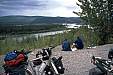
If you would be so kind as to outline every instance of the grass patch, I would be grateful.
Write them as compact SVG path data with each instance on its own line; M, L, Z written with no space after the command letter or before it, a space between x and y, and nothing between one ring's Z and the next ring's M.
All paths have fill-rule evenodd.
M85 47L87 47L91 44L98 45L99 39L99 38L96 33L91 31L91 30L86 27L81 27L77 29L72 29L71 31L58 34L49 36L39 37L38 36L38 40L35 36L23 38L22 41L19 41L15 39L15 40L12 38L7 38L3 40L0 40L0 54L3 54L11 50L18 49L16 50L20 49L19 50L24 48L25 49L30 49L43 48L51 45L56 46L62 44L62 42L65 38L69 40L71 44L77 37L78 36L80 36L82 39L84 43Z

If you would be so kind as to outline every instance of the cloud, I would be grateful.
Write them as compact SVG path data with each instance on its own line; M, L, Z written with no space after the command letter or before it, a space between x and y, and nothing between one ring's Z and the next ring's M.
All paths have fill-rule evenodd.
M38 7L40 9L46 8L43 6L46 6L46 1L42 2L44 1L31 0L17 0L19 1L11 0L7 0L0 2L0 8L3 9L10 9L8 10L12 9L10 10L15 9L28 9L26 8L31 9L35 8L36 9Z
M76 15L71 12L74 10L76 10L76 8L78 9L75 2L77 0L0 0L0 10L1 14L0 14L1 16L10 15L24 15L33 16L31 15L38 16L42 16L40 15L44 16L42 15L47 16L70 16L68 15L72 16Z

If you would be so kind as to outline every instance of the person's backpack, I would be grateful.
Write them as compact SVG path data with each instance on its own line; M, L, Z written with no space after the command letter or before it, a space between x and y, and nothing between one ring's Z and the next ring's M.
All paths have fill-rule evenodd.
M10 66L17 66L19 64L21 64L19 63L25 60L25 58L24 54L20 53L17 53L13 51L10 52L6 54L4 59L5 63L5 65Z

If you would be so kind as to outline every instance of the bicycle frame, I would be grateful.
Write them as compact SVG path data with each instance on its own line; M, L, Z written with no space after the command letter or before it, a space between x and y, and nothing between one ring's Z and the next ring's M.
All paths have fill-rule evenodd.
M45 68L48 64L49 65L50 60L50 56L48 52L46 51L45 51L47 55L48 57L49 55L49 59L47 60L42 59L45 57L43 56L39 56L41 57L35 56L38 57L38 58L36 58L32 60L28 60L28 63L32 71L32 74L35 75L43 75L44 73ZM35 65L33 62L37 60L39 60L39 59L43 62L42 63L38 65Z
M112 72L111 68L110 64L111 65L110 63L112 62L104 59L103 59L93 56L91 60L92 63L98 67L96 68L99 68L102 72L106 74L108 72Z
M53 70L54 70L56 75L58 75L59 74L56 67L51 59L51 63L50 61L52 68L53 66Z
M40 57L36 56L39 57L32 60L28 60L29 66L30 66L32 70L32 74L34 75L60 75L56 67L54 62L47 51L44 51L48 54L46 55L49 56L49 59L44 60L43 56ZM40 65L35 65L33 62L33 61L38 60L40 59L42 62ZM49 70L46 70L47 66L49 66ZM63 58L61 57L60 56L61 59L60 60ZM57 58L57 60L58 60L58 59ZM47 73L48 74L46 74L46 73ZM52 73L53 73L54 74L52 74Z
M43 75L45 72L44 71L46 67L46 66L50 66L50 64L52 68L55 74L55 75L59 75L59 74L56 67L55 66L52 60L51 61L51 57L49 60L43 61L42 59L42 63L39 65L35 65L34 66L33 61L41 58L38 58L28 61L30 67L32 71L32 73L29 68L28 70L34 75Z

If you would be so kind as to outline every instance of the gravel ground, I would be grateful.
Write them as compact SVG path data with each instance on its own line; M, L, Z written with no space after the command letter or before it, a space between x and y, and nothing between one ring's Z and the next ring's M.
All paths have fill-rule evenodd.
M63 56L63 63L66 70L65 69L65 74L63 75L88 75L90 69L94 67L95 67L92 63L91 65L90 59L91 61L91 55L93 55L104 58L105 59L107 59L108 52L110 48L113 48L113 44L109 44L107 45L99 46L95 48L91 49L86 49L74 51L73 52L71 51L61 51L61 46L56 47L55 50L54 52L53 50L53 56L60 57L58 56Z
M94 65L90 63L91 57L91 55L99 56L105 59L107 59L107 55L110 48L113 48L113 44L106 44L108 45L98 46L96 48L88 49L84 49L71 52L73 51L61 51L61 46L58 46L54 48L52 52L52 56L54 56L58 58L59 56L63 56L63 62L65 69L65 74L63 75L88 75L89 70L94 67L95 67ZM29 54L30 59L32 59L36 56L35 55L34 53L38 53L36 51L38 50L35 50L33 54L32 52L30 56ZM0 56L0 65L4 64L3 63L3 56ZM1 66L0 67L0 75L2 75L1 72L2 74L3 70Z

